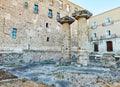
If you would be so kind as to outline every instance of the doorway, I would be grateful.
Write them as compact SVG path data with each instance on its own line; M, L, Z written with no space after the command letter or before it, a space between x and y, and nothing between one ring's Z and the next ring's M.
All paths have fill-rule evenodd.
M99 49L98 44L99 43L94 43L94 52L98 52Z
M107 51L113 51L113 45L112 41L108 41L106 42L107 46Z

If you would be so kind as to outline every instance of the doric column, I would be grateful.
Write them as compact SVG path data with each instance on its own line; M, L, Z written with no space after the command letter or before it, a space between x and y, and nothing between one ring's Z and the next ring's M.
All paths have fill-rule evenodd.
M72 14L73 17L77 20L78 20L78 24L77 31L78 35L77 33L78 39L77 37L78 41L78 48L77 46L78 54L78 59L77 63L81 64L82 65L86 66L89 58L88 51L89 53L89 49L88 36L88 30L87 23L87 19L89 19L92 15L89 11L85 10L80 10L82 11L78 11Z
M66 16L64 17L63 17L57 20L59 23L63 25L62 32L62 49L61 47L62 53L62 61L67 62L65 61L69 61L71 58L71 34L70 23L71 25L74 21L74 19L70 18L72 17Z

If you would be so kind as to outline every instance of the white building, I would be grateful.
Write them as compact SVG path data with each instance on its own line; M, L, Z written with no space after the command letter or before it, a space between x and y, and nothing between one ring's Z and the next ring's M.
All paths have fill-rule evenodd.
M89 20L89 32L90 48L90 52L93 53L97 54L112 53L117 54L120 50L120 7L119 7L117 8L116 8L106 12L100 14L92 17Z

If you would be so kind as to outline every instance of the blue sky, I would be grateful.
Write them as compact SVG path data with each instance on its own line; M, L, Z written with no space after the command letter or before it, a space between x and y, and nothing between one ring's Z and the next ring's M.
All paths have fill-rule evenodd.
M86 9L93 13L93 15L96 15L101 13L115 8L120 7L120 0L68 0L84 8L85 9Z

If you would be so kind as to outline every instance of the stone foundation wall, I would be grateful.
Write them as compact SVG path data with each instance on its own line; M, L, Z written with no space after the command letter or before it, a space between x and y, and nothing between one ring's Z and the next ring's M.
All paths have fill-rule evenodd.
M28 50L24 51L23 57L25 62L40 62L46 60L59 60L61 57L61 51L33 51L35 50L31 51L26 51Z
M62 54L61 56L61 51L45 51L41 50L43 51L39 50L25 50L21 53L1 53L0 56L0 64L17 64L32 63L37 63L47 61L57 62L55 61L61 61ZM72 53L72 57L71 57L74 61L77 57L77 52L75 51L73 52ZM50 63L52 63L50 62L48 62Z
M61 53L62 52L58 52L46 51L25 51L22 53L5 53L1 54L1 58L0 56L1 61L0 62L3 64L12 64L27 63L32 63L41 62L45 60L52 60L56 59L54 60L60 59Z

